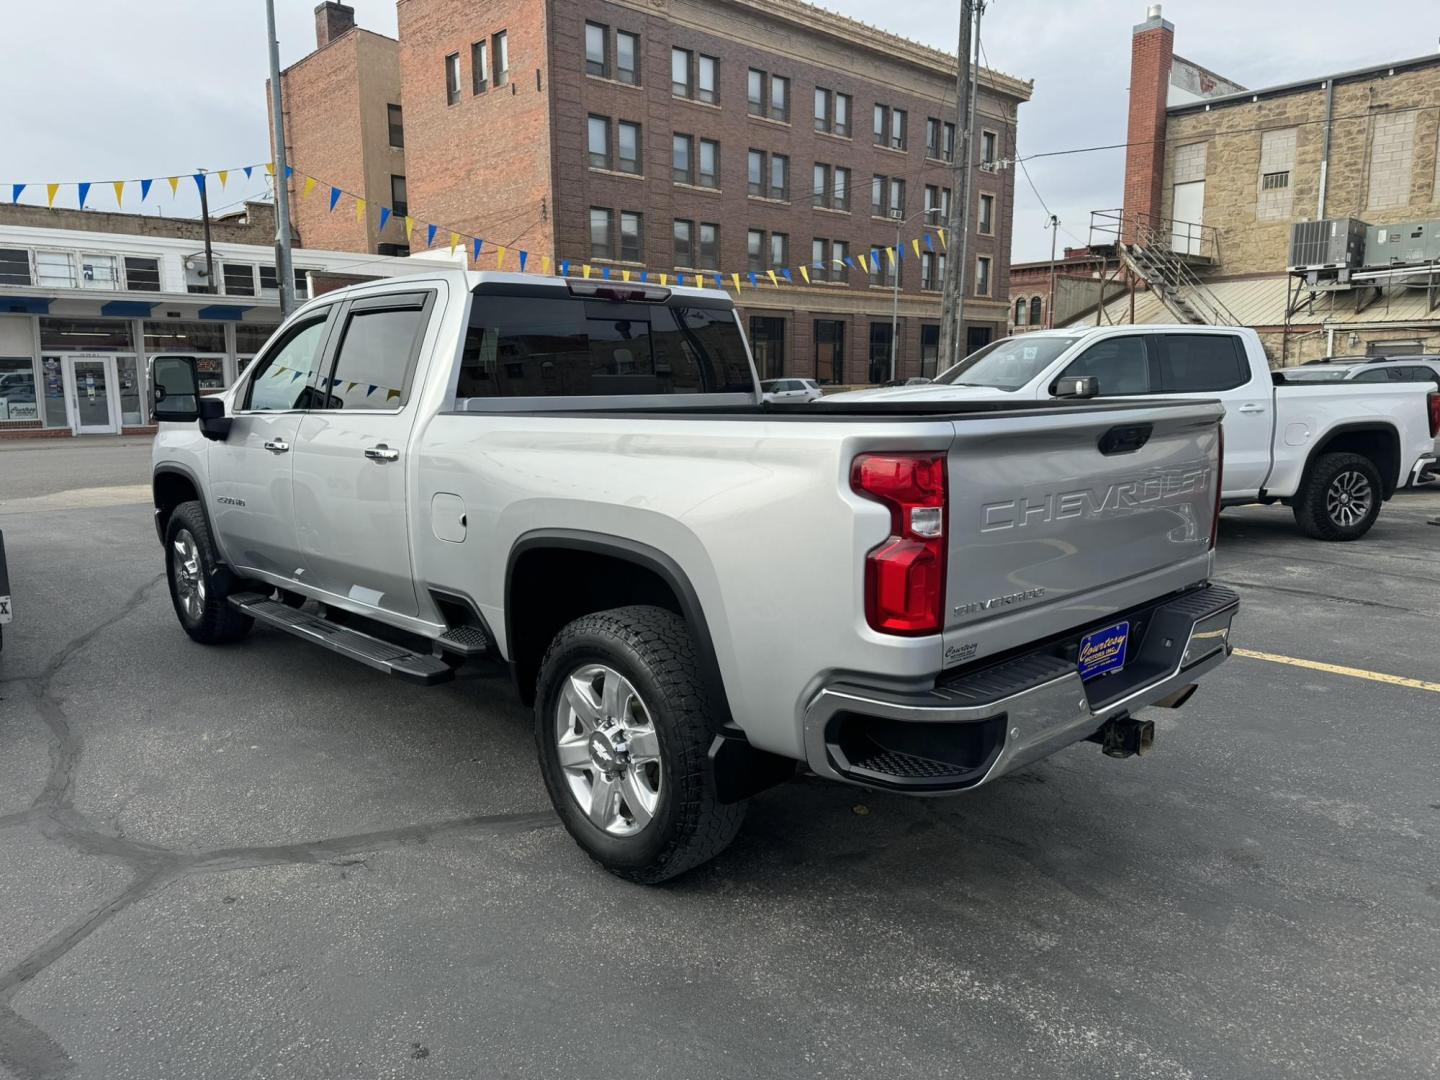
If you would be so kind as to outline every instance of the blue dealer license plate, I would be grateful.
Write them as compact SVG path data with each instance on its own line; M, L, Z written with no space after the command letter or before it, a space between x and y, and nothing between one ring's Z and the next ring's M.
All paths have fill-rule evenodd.
M1083 681L1122 669L1126 663L1130 623L1126 621L1087 634L1081 639L1077 664L1079 674Z

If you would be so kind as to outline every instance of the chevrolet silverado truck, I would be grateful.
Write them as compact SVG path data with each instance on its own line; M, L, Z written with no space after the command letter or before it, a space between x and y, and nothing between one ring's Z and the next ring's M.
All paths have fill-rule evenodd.
M1440 431L1440 396L1427 384L1394 382L1383 385L1292 383L1271 370L1257 332L1249 328L1182 325L1129 325L1040 331L994 341L923 386L852 392L842 398L910 405L935 401L1053 401L1064 380L1087 379L1079 393L1125 399L1218 400L1225 406L1223 505L1281 503L1292 508L1298 526L1310 537L1328 541L1352 541L1366 535L1395 490L1430 478Z
M1182 705L1200 677L1227 658L1237 595L1210 583L1220 487L1220 406L1212 401L1100 401L814 405L765 404L733 304L724 292L443 270L337 290L298 309L224 395L200 396L192 358L157 356L151 370L160 430L152 454L155 516L176 617L191 639L211 646L239 641L257 623L420 685L446 681L462 663L505 663L533 717L541 771L558 815L580 846L609 871L639 883L661 882L715 856L738 831L746 798L804 769L836 781L926 796L971 790L1082 739L1122 757L1147 748L1155 730L1140 708Z

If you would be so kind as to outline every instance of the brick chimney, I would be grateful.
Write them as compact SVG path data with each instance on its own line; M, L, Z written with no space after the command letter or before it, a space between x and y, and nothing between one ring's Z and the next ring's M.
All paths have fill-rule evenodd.
M1133 240L1134 221L1147 218L1158 223L1162 207L1166 125L1166 108L1170 75L1174 52L1174 26L1162 17L1161 4L1149 5L1146 21L1133 27L1124 199L1125 223L1123 238L1127 243Z
M355 12L353 7L335 0L326 0L315 8L315 19L317 48L322 48L355 26Z

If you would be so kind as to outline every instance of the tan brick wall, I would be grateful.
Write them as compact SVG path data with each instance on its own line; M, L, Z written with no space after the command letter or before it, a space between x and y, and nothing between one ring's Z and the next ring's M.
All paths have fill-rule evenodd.
M1316 218L1326 90L1318 87L1289 94L1168 115L1162 215L1170 216L1180 149L1201 142L1207 143L1204 224L1218 228L1221 274L1281 272L1287 264L1292 223ZM1440 216L1440 145L1440 64L1387 76L1336 84L1326 217L1356 216L1376 225ZM1295 136L1289 216L1264 218L1257 192L1266 133L1294 128ZM1395 190L1409 192L1400 202L1393 202ZM1411 150L1402 148L1408 131ZM1374 205L1373 193L1385 204Z

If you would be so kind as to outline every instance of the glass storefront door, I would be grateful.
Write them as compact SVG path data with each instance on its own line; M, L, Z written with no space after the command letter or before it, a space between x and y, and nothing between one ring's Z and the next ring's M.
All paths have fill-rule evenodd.
M119 431L118 402L115 358L111 356L69 355L63 357L66 396L70 405L70 421L72 429L76 434L113 434Z

